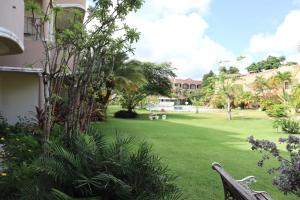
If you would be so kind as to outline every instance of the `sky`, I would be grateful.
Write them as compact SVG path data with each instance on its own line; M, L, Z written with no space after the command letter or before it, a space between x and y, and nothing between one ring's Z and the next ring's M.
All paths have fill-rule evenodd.
M265 58L270 55L275 56L285 56L288 61L295 61L300 63L300 0L146 0L143 6L137 13L133 13L128 16L127 22L130 26L136 27L141 34L140 40L134 45L135 49L135 54L130 56L133 59L138 59L144 61L159 62L170 62L176 70L177 77L182 78L186 78L201 79L203 75L211 70L217 72L220 66L220 61L226 61L226 65L235 66L239 68L242 73L246 73L245 67L252 63ZM245 56L245 60L239 62L235 59L240 55ZM88 0L89 5L92 0Z

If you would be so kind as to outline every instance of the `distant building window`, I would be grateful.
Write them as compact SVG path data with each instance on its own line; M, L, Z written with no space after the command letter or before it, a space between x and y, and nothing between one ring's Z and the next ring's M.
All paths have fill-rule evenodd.
M197 85L198 90L201 86L202 85Z
M190 84L190 89L196 89L196 85L192 84L191 86Z
M183 89L189 89L189 85L187 84L183 84Z

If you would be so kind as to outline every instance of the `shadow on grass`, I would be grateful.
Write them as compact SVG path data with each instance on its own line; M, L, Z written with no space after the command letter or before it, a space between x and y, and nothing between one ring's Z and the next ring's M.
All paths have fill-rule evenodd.
M253 189L262 190L266 190L275 199L296 200L297 198L293 196L285 196L276 190L272 184L272 177L267 174L265 169L257 168L256 164L260 157L259 155L248 148L246 140L247 134L243 134L239 131L236 132L212 128L180 123L177 121L158 121L164 123L152 123L148 118L149 114L141 114L138 119L132 121L128 120L113 120L103 125L105 135L109 137L115 134L115 130L123 130L118 132L128 136L136 137L137 141L147 141L153 145L155 152L157 152L175 173L180 176L179 183L181 185L187 199L191 200L202 199L208 200L219 199L223 199L222 183L218 175L211 168L211 163L215 161L220 162L231 175L236 178L242 178L251 175L257 176L258 182ZM187 120L192 119L201 119L202 116L177 113L166 113L170 118ZM243 118L246 116L240 116L236 119L255 119L255 117ZM274 162L268 162L272 165L277 164Z
M233 115L232 120L260 120L265 118L262 117L258 117L244 116L234 116Z

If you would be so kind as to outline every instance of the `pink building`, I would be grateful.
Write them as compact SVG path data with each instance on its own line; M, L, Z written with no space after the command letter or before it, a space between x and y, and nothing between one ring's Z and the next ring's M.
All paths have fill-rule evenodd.
M41 74L43 70L41 62L44 56L44 50L42 44L42 39L37 32L34 26L38 26L39 24L32 25L32 18L31 14L26 12L25 9L24 0L1 0L0 5L0 113L6 117L9 123L15 123L18 116L28 116L31 111L34 111L36 106L41 106L43 102L43 91ZM78 9L83 12L85 11L86 0L56 0L55 4L51 4L51 7L60 7L64 9L63 16L58 16L60 20L58 28L63 28L65 23L69 22L68 17L70 17L68 10L73 9ZM52 40L53 34L56 31L53 26L51 20L42 27L39 28L44 32L46 40ZM48 0L36 0L40 5L42 9L46 12L47 8L52 1Z

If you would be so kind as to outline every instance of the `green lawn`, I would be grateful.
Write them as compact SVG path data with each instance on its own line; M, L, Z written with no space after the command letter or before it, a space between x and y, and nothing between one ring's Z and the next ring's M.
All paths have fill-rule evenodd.
M138 141L146 140L153 145L154 151L162 157L164 162L179 176L178 184L182 189L186 200L219 200L223 199L223 190L219 176L211 168L211 163L215 161L220 162L228 172L238 179L251 175L257 176L258 181L253 187L258 190L265 190L270 193L274 200L285 200L300 199L294 196L283 196L277 189L272 186L272 177L266 173L266 168L259 168L256 164L260 157L259 154L250 150L250 145L245 141L248 136L253 135L257 138L262 138L277 141L279 137L285 137L286 135L278 133L273 129L271 120L267 118L263 112L253 111L234 111L234 118L231 122L226 120L226 114L222 112L216 113L202 113L198 114L186 113L167 113L168 119L164 121L151 121L147 119L147 114L143 113L139 119L133 120L127 120L115 119L110 117L106 123L99 123L97 126L108 136L114 135L116 131L120 132L125 135L135 136Z

